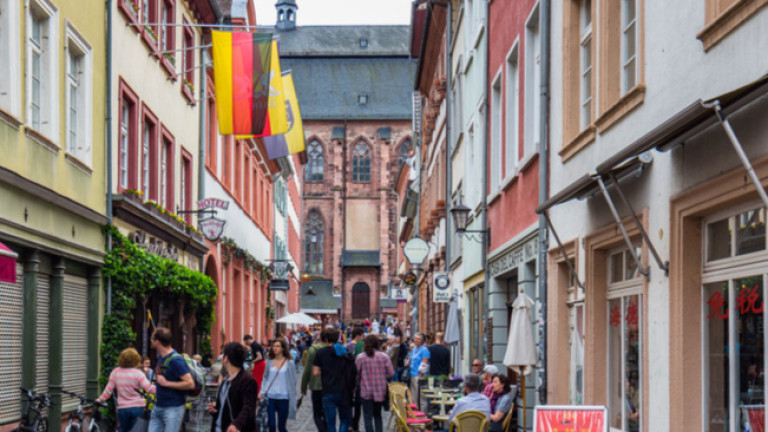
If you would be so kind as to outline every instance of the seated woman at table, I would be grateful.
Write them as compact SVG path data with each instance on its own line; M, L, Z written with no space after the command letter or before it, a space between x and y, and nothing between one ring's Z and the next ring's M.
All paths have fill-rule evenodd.
M501 374L494 377L492 381L492 396L490 400L491 408L490 427L488 432L501 432L503 421L509 411L513 408L514 402L514 396L511 391L509 379L505 375Z

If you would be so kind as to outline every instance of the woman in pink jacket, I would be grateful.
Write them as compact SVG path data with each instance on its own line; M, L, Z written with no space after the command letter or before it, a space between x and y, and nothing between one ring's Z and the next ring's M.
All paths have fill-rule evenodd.
M119 432L129 432L135 422L143 413L145 402L144 396L138 390L155 394L155 386L151 384L140 368L142 358L134 348L127 348L120 353L118 360L118 367L111 372L108 383L101 396L96 400L101 403L109 399L116 390L117 394L117 408L119 427Z

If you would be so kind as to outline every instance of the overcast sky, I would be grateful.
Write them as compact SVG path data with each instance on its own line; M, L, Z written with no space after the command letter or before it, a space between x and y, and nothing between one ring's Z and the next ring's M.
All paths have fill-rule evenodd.
M340 25L367 24L371 25L382 24L410 24L411 0L297 0L298 9L297 14L297 25ZM274 25L276 18L276 10L274 6L277 0L255 0L257 25Z

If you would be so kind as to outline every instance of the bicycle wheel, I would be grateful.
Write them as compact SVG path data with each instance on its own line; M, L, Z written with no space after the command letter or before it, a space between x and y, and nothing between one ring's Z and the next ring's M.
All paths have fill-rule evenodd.
M65 430L65 432L81 432L81 425L78 423L74 423L72 424L67 426L67 427ZM47 430L47 424L46 426L46 432Z

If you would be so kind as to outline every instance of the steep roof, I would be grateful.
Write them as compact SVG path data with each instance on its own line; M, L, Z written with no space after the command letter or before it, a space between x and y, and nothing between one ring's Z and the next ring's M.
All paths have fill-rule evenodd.
M302 116L306 120L390 120L411 118L412 86L416 65L415 61L407 58L305 58L288 58L282 57L281 64L282 71L292 70ZM367 104L363 105L359 104L359 96L363 93L367 95Z
M292 57L354 57L399 56L407 57L409 53L410 26L384 25L380 26L298 26L295 30L279 32L279 49L281 58ZM361 38L366 39L367 47L362 47Z

